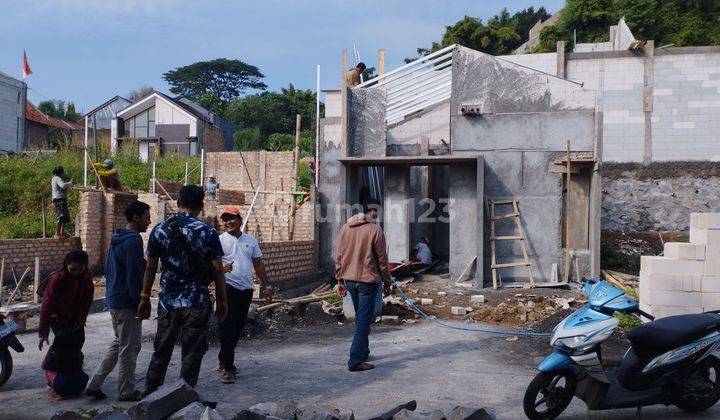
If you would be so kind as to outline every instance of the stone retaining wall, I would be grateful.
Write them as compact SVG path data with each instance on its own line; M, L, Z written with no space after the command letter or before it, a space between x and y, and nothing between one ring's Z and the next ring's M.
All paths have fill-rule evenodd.
M720 212L720 163L712 162L663 162L644 166L640 164L614 164L602 163L602 229L630 232L663 231L688 231L691 212Z

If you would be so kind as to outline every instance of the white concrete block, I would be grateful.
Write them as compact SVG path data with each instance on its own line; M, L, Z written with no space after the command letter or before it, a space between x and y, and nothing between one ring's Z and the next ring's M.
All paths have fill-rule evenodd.
M705 293L705 292L720 293L720 276L702 276L702 292Z
M720 245L720 229L693 228L690 228L690 241L691 243L711 245Z
M420 300L420 304L424 306L432 305L433 304L433 300L428 298L421 298Z
M720 256L714 256L707 258L704 262L704 276L720 276ZM720 248L720 246L710 246L707 248Z
M447 295L447 292L441 291L437 293L438 296L443 297Z
M705 245L703 244L684 243L676 242L666 242L664 246L664 256L668 258L682 260L705 260Z
M662 290L649 290L649 299L644 300L650 305L653 306L659 305L666 306L700 307L702 307L702 301L704 294L699 292L672 291Z
M720 229L720 213L691 213L690 228L711 229Z
M702 306L705 311L716 310L720 310L720 293L712 292L703 292L702 295Z
M655 274L648 277L646 289L647 290L684 291L689 292L697 292L701 291L702 283L702 276L663 275Z
M451 309L451 313L454 315L464 315L467 313L467 309L465 307L453 306Z
M701 276L703 273L703 265L702 261L676 260L665 257L651 256L641 256L641 271L645 272L650 275L658 274L671 275Z
M470 302L473 303L484 303L485 301L485 296L483 295L471 295Z
M703 307L680 307L674 306L656 305L652 306L652 310L651 315L655 316L656 319L679 315L694 314L703 313Z

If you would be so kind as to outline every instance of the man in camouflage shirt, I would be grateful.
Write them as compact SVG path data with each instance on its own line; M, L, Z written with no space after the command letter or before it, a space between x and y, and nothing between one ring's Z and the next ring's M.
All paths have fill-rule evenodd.
M158 266L158 260L162 263L158 310L158 321L153 354L147 371L145 395L151 393L164 383L166 371L179 334L181 338L182 354L181 378L194 387L197 383L201 363L208 346L207 335L211 306L208 287L209 282L214 280L217 297L216 316L221 320L227 315L226 290L222 262L223 250L216 230L196 218L203 208L204 191L200 186L188 185L181 189L178 200L179 213L154 227L150 235L147 247L147 264L138 315L142 320L150 317L150 294Z

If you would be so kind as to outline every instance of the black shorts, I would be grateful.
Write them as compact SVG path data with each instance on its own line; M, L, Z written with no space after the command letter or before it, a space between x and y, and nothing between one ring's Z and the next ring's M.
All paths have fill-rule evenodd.
M60 198L58 199L53 199L53 202L55 210L56 219L57 223L65 224L70 222L70 217L67 203L67 199Z

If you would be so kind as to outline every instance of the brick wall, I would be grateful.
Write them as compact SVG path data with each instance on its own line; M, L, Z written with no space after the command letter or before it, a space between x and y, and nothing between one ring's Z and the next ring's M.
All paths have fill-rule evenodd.
M275 201L275 214L273 218L272 194L266 194L263 198L259 197L247 222L246 231L261 242L274 241L287 241L289 237L289 222L291 211L291 194L277 194ZM310 202L306 202L296 211L293 240L298 241L313 239L314 209ZM236 205L245 216L250 206L246 205ZM219 216L227 205L217 205ZM221 230L223 226L217 226Z
M35 257L40 257L41 276L44 276L57 269L62 266L65 255L72 250L80 249L80 238L76 237L68 238L48 238L14 239L0 240L0 258L5 258L5 271L4 275L5 279L12 279L12 274L11 267L14 267L18 276L29 266L31 267L29 274L30 276L34 275L34 271Z
M203 147L206 153L211 152L220 152L225 150L225 142L223 132L218 128L208 124L205 124L203 131Z
M263 259L269 281L273 283L290 278L311 274L317 270L317 250L315 241L288 241L284 242L262 242L259 244L263 254Z
M124 210L129 203L137 199L138 194L129 192L105 192L98 190L85 189L80 191L79 226L78 228L83 249L88 253L90 265L95 272L103 269L111 237L115 229L122 227L127 223L124 214Z
M219 189L217 193L217 205L245 205L245 193L235 190L223 189Z
M156 184L155 192L158 194L165 194L165 190L170 195L173 200L177 200L180 189L184 186L183 182L175 181L171 181L158 179L157 181L162 185L162 188ZM148 191L152 191L152 187L153 181L151 177L148 181Z
M222 189L241 190L251 190L263 184L263 190L270 191L278 190L285 191L292 191L292 171L294 155L291 151L285 152L250 151L242 153L242 159L239 152L226 152L206 153L205 166L204 172L206 177L213 174ZM246 194L246 202L250 202L253 194ZM242 163L244 158L247 168L247 172Z

